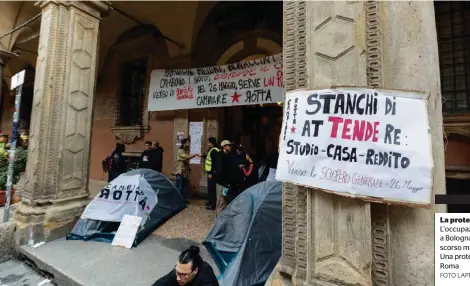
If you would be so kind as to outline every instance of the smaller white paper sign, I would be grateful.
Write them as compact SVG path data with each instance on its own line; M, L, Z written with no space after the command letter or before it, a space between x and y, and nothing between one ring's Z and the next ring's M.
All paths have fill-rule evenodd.
M142 218L138 216L125 215L122 220L115 236L112 242L112 246L122 246L126 248L131 248L134 242L136 234L140 225Z
M277 181L276 178L276 171L277 169L270 168L269 171L268 177L267 177L266 181Z
M202 145L203 126L203 122L190 122L190 132L189 130L191 142L190 145L190 153L193 154L197 154L201 153ZM190 164L201 164L200 158L197 157L190 160Z
M11 80L11 90L12 90L21 85L24 83L25 74L25 70L22 71L14 75Z

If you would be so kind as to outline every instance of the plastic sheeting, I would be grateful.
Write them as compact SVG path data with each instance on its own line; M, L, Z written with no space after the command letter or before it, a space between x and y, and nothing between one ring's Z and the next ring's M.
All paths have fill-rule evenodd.
M221 274L219 278L220 285L229 286L250 286L262 284L267 280L281 256L282 240L282 182L262 182L249 188L237 197L217 218L216 222L203 243L215 261Z
M136 235L134 246L136 246L152 233L158 227L170 218L178 213L186 207L184 201L174 185L169 179L162 174L148 169L136 169L121 175L110 183L107 187L122 176L131 176L140 175L141 179L139 181L143 188L148 189L149 185L157 196L156 203L147 215L145 223L141 226ZM92 219L82 216L77 222L67 239L74 240L93 240L111 243L121 221L105 221L97 219ZM118 215L122 218L125 214L136 215L136 213L128 208L121 208L118 210L126 210ZM106 188L106 186L97 196L94 200L97 200ZM104 217L115 217L114 213L113 216L104 215ZM84 214L89 212L85 210ZM117 211L115 209L109 211ZM95 204L94 207L99 204Z

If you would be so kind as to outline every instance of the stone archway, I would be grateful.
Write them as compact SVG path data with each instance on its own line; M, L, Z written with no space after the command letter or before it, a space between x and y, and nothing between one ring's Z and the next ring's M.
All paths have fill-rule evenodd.
M222 65L240 62L244 62L282 53L282 46L275 42L263 36L266 33L258 33L258 31L254 31L245 36L242 40L237 42L229 48L221 55L217 61L217 65ZM226 130L230 130L233 137L239 137L247 131L241 124L234 124L228 127L226 118L231 118L233 122L242 122L244 117L248 116L256 122L261 122L262 129L270 125L270 129L272 130L279 126L279 131L282 118L276 117L276 108L279 108L280 103L274 104L255 106L241 106L224 108L220 108L219 112L219 116L224 118L223 122L220 126L220 133L224 134ZM252 142L248 145L252 147L247 148L251 153L260 154L262 149L270 149L273 145L277 145L277 138L280 134L274 135L272 134L268 135L255 132L250 136ZM265 143L260 146L256 146L260 141ZM244 144L246 148L246 142L238 142ZM225 138L231 140L235 138ZM261 118L256 117L261 116Z
M222 65L278 54L282 52L282 17L283 9L282 2L222 2L215 5L204 20L199 30L195 31L196 37L193 46L191 60L191 67ZM204 130L203 143L209 137L215 137L221 140L220 136L224 134L225 116L225 107L204 111ZM205 175L201 174L200 187L206 186ZM242 113L235 112L239 117ZM182 121L188 122L188 118Z
M211 11L203 23L200 29L197 33L197 37L193 47L192 60L192 66L200 66L217 65L239 61L254 54L269 55L282 52L282 2L219 2Z
M232 40L233 44L226 49L218 58L216 64L221 65L239 62L282 53L282 49L281 40L275 32L260 30L257 30L248 32Z
M138 76L142 89L147 89L150 81L150 71L157 68L161 68L169 61L169 53L167 44L160 30L152 24L137 25L123 32L113 43L106 54L98 76L96 101L98 102L97 106L105 105L109 97L106 95L112 94L113 100L115 102L112 115L108 113L99 120L109 120L111 125L115 125L111 129L112 133L117 139L126 144L131 144L143 137L148 130L149 113L143 108L147 105L148 95L146 91L139 94L133 94L133 104L126 103L122 86L130 83L124 82L120 79L124 64L138 65L139 74ZM132 125L125 120L121 120L122 114L126 114L133 119Z
M119 52L121 52L129 47L135 49L135 45L145 41L147 46L150 38L152 43L161 55L168 59L169 53L168 48L161 32L158 28L153 25L147 24L141 24L133 27L123 32L114 42L109 48L106 54L102 67L100 67L100 73L98 76L98 85L100 82L100 78L102 74L106 73L109 69L112 62L115 56L118 56Z
M24 1L6 1L0 3L0 37L0 49L11 51L18 40L24 39L25 33L23 30L36 31L37 33L40 23L40 17L37 16L41 12L39 8L34 5L34 2ZM13 31L13 30L21 25L25 25L20 29Z

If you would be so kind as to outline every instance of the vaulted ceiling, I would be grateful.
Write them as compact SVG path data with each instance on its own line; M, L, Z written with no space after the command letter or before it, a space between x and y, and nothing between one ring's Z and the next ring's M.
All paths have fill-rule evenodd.
M143 1L115 1L110 4L115 9L108 16L103 18L100 33L100 65L102 64L109 49L119 36L124 32L140 24L146 24L155 26L167 40L168 44L174 46L171 57L177 57L190 53L194 40L194 36L203 23L205 18L217 2L177 1L162 2L158 1L153 2ZM8 1L0 3L0 45L0 49L19 52L20 56L16 59L9 62L5 70L4 76L8 78L28 64L35 65L38 43L38 38L33 35L38 29L40 21L35 21L13 33L9 33L27 22L42 11L30 1Z
M142 24L154 27L165 38L171 58L176 58L190 54L197 43L197 38L201 36L200 29L207 26L206 20L209 16L219 2L230 7L242 2L194 1L112 1L110 6L114 8L103 20L100 29L99 66L102 67L109 50L120 36L127 31ZM23 25L42 12L32 1L0 1L0 49L19 52L19 57L9 62L4 72L4 78L8 81L9 77L29 65L35 66L36 62L38 43L38 34L40 22L40 17L18 30L3 37L2 36ZM282 20L282 14L277 16ZM237 14L232 16L238 18ZM227 7L227 11L232 9Z

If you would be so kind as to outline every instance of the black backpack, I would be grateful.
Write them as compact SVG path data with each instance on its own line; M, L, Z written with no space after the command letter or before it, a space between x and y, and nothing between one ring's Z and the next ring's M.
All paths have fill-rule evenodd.
M112 155L108 156L102 161L102 165L103 171L108 173L111 172L112 166L112 156L110 156Z

